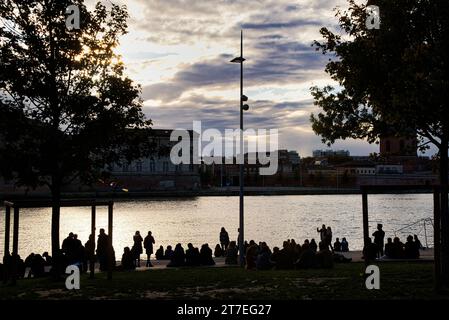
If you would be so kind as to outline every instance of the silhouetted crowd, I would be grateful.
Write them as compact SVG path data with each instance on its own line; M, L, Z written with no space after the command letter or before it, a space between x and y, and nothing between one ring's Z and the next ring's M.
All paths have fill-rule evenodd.
M377 229L372 235L375 239L367 238L363 251L363 257L368 260L375 260L376 258L389 259L419 259L420 255L420 249L424 249L417 235L409 235L406 240L406 244L402 243L398 237L391 238L387 238L387 244L384 243L385 234L382 224L378 224Z
M76 234L71 232L63 241L60 249L58 249L53 257L46 252L41 255L32 253L24 260L18 255L14 257L14 254L6 253L3 258L3 264L0 264L0 279L5 281L13 274L14 263L15 261L15 273L17 278L28 278L32 277L37 278L52 275L50 276L58 277L65 273L66 267L70 265L77 265L81 272L86 272L95 266L95 264L98 260L101 271L106 271L108 266L109 260L113 269L115 266L115 255L113 247L110 247L109 238L104 229L100 229L97 241L97 248L95 251L95 243L93 235L89 235L89 240L83 245Z
M23 261L19 255L15 257L7 252L0 267L0 279L7 279L9 275L13 273L14 258L17 278L33 277L37 278L49 275L59 276L65 273L67 265L77 265L81 272L86 272L95 268L95 262L99 264L100 271L106 271L110 262L111 268L122 270L133 270L141 265L140 255L145 251L147 256L146 267L152 267L151 259L155 240L150 230L144 239L137 230L134 235L132 248L125 246L120 265L116 267L114 248L110 245L110 240L104 229L100 229L96 244L93 235L90 235L88 241L83 245L76 234L71 233L64 239L60 250L52 258L46 251L42 255L32 253ZM336 238L332 245L332 229L324 225L316 230L321 238L318 244L315 239L305 240L301 245L293 239L289 239L283 242L282 248L276 247L270 248L266 242L244 241L243 246L245 269L251 270L327 268L332 268L334 263L352 261L340 253L349 251L349 245L346 238ZM225 228L221 228L219 240L213 251L207 243L198 248L189 243L186 250L179 242L174 248L169 244L164 251L164 246L159 246L155 253L156 260L170 260L166 267L199 266L210 266L215 265L214 257L224 257L226 265L238 265L239 249L238 241L230 241L229 235ZM419 250L423 248L417 236L408 236L404 245L397 236L393 239L389 238L384 245L385 234L380 223L373 234L374 240L367 238L363 250L364 259L373 260L377 258L400 259L418 259L420 255Z

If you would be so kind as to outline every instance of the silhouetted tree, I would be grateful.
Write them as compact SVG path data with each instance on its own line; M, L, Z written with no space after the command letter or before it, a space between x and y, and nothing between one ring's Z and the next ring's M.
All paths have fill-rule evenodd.
M317 87L311 88L316 104L324 111L311 117L314 131L323 137L323 142L332 143L338 139L355 138L375 142L380 135L387 133L393 128L397 135L414 137L418 135L423 147L433 144L439 149L440 161L439 167L440 181L443 188L441 213L442 231L442 271L446 277L445 282L449 285L449 224L448 201L449 89L449 57L447 53L449 42L449 2L440 0L378 0L359 5L351 0L346 11L338 10L339 31L334 32L325 27L321 29L324 42L315 41L316 50L331 56L325 70L337 84L336 86ZM367 5L377 5L380 10L380 29L368 29L366 23L368 15Z
M112 4L108 7L98 3L92 11L87 10L83 0L1 0L0 7L0 164L3 176L16 181L18 185L34 186L47 185L51 191L53 203L52 212L52 248L54 256L59 246L59 226L61 190L63 186L76 180L88 184L96 180L98 175L111 163L130 161L141 156L149 150L148 135L151 123L143 114L139 86L134 84L125 74L125 68L118 55L113 52L119 43L119 37L126 33L128 13L125 7ZM81 26L79 30L69 31L66 26L66 10L69 5L77 5L80 10Z

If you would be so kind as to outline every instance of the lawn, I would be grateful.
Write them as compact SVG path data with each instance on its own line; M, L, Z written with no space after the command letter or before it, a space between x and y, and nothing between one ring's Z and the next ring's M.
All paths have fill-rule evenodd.
M64 280L58 281L47 279L30 279L20 280L15 287L0 285L0 299L194 299L270 299L294 300L301 299L430 299L448 298L435 294L433 288L433 263L380 263L380 290L366 290L363 275L365 269L363 263L340 264L329 270L253 271L248 271L237 267L217 268L194 268L166 269L132 272L115 272L112 281L106 280L106 274L97 274L95 279L89 279L87 275L81 276L81 290L72 291L66 290Z

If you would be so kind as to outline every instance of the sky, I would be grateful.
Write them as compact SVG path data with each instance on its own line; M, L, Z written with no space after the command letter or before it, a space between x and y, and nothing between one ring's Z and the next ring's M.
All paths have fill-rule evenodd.
M336 22L334 7L347 7L345 0L167 0L117 0L113 2L126 4L130 14L129 33L121 39L121 44L117 51L127 67L127 73L133 80L142 85L142 95L145 114L153 120L154 128L173 129L177 128L192 129L192 121L202 121L203 128L236 129L239 125L239 65L230 63L231 59L240 54L240 30L244 31L245 83L245 95L249 97L250 110L244 114L245 128L260 129L279 129L279 148L299 151L300 156L311 156L312 150L327 148L313 132L310 123L310 115L319 111L313 104L310 88L315 85L322 86L333 83L324 71L328 57L317 52L311 47L312 41L321 39L319 29L324 26L335 28ZM332 148L349 150L352 155L364 155L378 151L378 146L361 141L348 140L337 142Z

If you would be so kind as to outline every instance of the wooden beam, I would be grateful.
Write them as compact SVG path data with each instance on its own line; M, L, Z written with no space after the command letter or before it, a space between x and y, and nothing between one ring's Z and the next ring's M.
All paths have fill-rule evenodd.
M441 261L440 257L441 253L441 219L440 215L441 213L440 209L441 205L441 196L440 198L441 190L435 189L433 194L434 204L434 272L435 290L440 292L441 286Z
M368 206L368 195L365 191L362 195L362 204L363 224L363 242L365 246L367 244L367 240L369 237L369 225Z
M19 207L14 207L14 215L13 236L13 243L12 264L12 282L13 286L16 283L17 273L18 248L19 232Z
M17 255L18 253L18 248L19 230L19 209L18 207L14 207L14 219L13 224L14 222L13 229L13 253Z
M10 252L10 224L11 208L10 206L6 206L5 209L5 234L4 251L4 255L5 255Z
M114 263L113 258L114 260L113 253L113 206L113 202L109 202L108 207L108 235L109 239L108 252L109 250L108 259L108 272L107 279L110 280L112 279L112 275L113 263Z
M91 209L91 232L93 244L92 243L93 249L93 255L90 260L90 278L94 278L95 260L96 259L93 259L95 255L95 249L96 245L95 240L96 234L96 206L92 206Z

